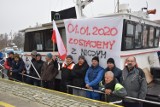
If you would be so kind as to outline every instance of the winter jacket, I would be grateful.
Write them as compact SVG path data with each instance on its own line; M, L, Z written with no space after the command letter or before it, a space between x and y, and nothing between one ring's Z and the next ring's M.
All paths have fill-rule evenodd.
M33 64L34 65L35 69L33 67L30 68L30 75L34 77L38 77L37 72L36 74L35 68L37 71L39 74L40 76L41 74L41 69L43 65L44 62L41 60L39 61L34 61Z
M64 63L62 65L62 70L61 68L62 72L61 74L62 80L62 81L67 82L71 82L72 80L72 78L71 73L75 64L72 62L71 64L67 65Z
M17 73L17 74L22 72L24 70L25 66L24 62L21 58L18 62L14 61L12 61L12 71L13 73Z
M116 79L120 82L120 79L122 75L122 70L118 69L120 68L114 67L111 71L113 72ZM108 67L104 70L105 72L110 71Z
M84 62L84 64L80 66L79 64L76 64L73 69L71 73L72 73L72 79L73 77L72 84L73 85L79 87L83 87L84 89L85 85L85 81L84 80L86 72L89 67L89 66L87 62Z
M115 103L116 102L120 103L123 97L124 98L127 94L127 93L124 87L120 84L116 78L114 80L107 84L102 81L100 83L100 90L104 92L105 92L106 88L107 89L113 90L112 91L110 95L107 95L107 102Z
M54 64L52 60L48 65L48 62L44 62L41 70L41 77L43 81L53 81L58 73L58 71L54 66Z
M53 61L55 68L59 69L58 68L58 63L57 59L55 60L53 60Z
M4 64L5 69L10 70L11 66L12 68L12 63L14 59L12 58L7 58Z
M134 67L131 71L127 71L129 70L125 67L123 71L122 72L122 84L126 90L128 95L128 96L141 99L145 99L147 91L147 83L145 77L142 77L140 74L140 69Z
M104 75L104 69L98 65L99 66L93 67L94 66L89 67L89 68L86 73L85 78L85 84L87 84L94 89L98 89L99 87L99 83L102 79L102 78Z

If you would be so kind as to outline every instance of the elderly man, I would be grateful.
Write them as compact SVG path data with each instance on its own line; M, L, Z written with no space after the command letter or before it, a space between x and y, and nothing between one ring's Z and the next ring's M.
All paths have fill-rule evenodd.
M118 82L118 81L115 77L113 72L111 71L107 71L104 76L105 80L106 81L101 81L100 86L100 90L104 92L108 95L107 100L107 102L119 104L123 103L122 102L122 98L126 96L127 94L127 93L124 87L119 83Z
M85 80L86 88L89 89L94 90L98 90L99 88L99 82L101 81L104 74L104 70L99 64L99 58L97 57L93 57L92 60L92 64L87 71L85 76ZM100 100L100 94L95 92L90 92L88 91L86 92L87 98L95 99L96 100Z
M41 72L42 84L44 88L53 89L55 89L55 78L58 73L58 70L55 68L54 63L52 59L53 55L50 53L47 54L45 60L46 58L46 62L44 62L42 68L41 67Z
M136 60L136 58L132 56L131 56L126 59L127 63L126 61L126 66L122 72L122 84L126 90L128 95L128 96L141 99L145 99L147 91L147 84L144 74L142 70L135 65L137 65ZM128 99L124 100L124 106L127 107L142 107L142 103L137 102L130 100L126 100Z

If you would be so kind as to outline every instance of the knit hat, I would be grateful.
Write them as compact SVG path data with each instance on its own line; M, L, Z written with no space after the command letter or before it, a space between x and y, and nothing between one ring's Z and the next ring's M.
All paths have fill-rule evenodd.
M95 61L99 62L99 60L98 56L96 56L91 59L93 60L97 60Z
M78 60L81 59L85 60L85 57L81 55L82 56L79 56Z
M109 58L107 61L107 63L110 63L115 64L115 62L113 58Z
M11 51L7 54L15 54L13 53L15 52Z
M34 49L31 53L31 55L37 56L35 55L37 55L37 51L35 50Z
M36 57L39 56L41 57L41 54L38 53L37 52Z
M53 55L50 53L49 53L45 56L47 57L51 59L52 59Z
M67 55L66 59L67 58L69 58L73 60L73 57L71 55Z

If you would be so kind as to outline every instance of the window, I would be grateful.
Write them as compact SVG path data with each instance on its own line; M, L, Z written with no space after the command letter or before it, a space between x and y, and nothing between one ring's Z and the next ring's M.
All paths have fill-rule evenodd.
M61 37L62 35L62 40L65 46L67 45L66 42L67 42L66 39L66 33L65 29L61 29L59 30Z
M122 44L123 48L122 46L123 50L129 50L134 48L134 30L135 28L134 23L130 22L132 21L127 21L125 25L126 29L124 29L123 36L124 36L123 39L124 37L123 42L123 46Z
M143 43L142 41L143 48L147 48L148 46L148 31L147 26L144 26L143 31Z
M135 46L136 50L137 48L141 48L142 46L142 25L138 24L136 25L135 36Z
M55 47L55 43L54 45L51 39L52 37L52 29L50 29L48 30L43 31L44 37L45 49L46 51L50 51L54 50L55 52L55 48L53 48L53 44Z
M134 25L133 25L129 23L127 25L127 36L133 36L134 34Z
M122 43L122 51L130 50L143 49L151 48L155 48L159 46L160 38L160 28L155 27L155 26L144 24L142 24L138 22L128 20L124 20L123 30Z
M154 46L157 47L159 46L159 39L160 35L160 31L157 27L156 32L154 43Z
M125 40L126 45L125 43L126 47L125 49L133 49L134 44L133 43L133 38L129 37L126 37Z
M149 34L149 40L148 38L149 47L153 47L154 46L153 42L154 44L154 27L150 27Z
M34 45L36 49L37 50L42 51L43 49L43 34L40 32L35 32L34 36L33 40L34 38Z

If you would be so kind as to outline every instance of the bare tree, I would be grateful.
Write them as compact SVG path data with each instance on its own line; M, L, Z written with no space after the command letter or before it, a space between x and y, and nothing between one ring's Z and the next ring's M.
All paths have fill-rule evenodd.
M17 44L17 47L23 49L24 45L24 37L23 33L17 32L19 33L14 33L13 44L14 42L16 46Z
M6 47L8 43L8 34L6 32L5 34L1 34L0 37L0 50Z

